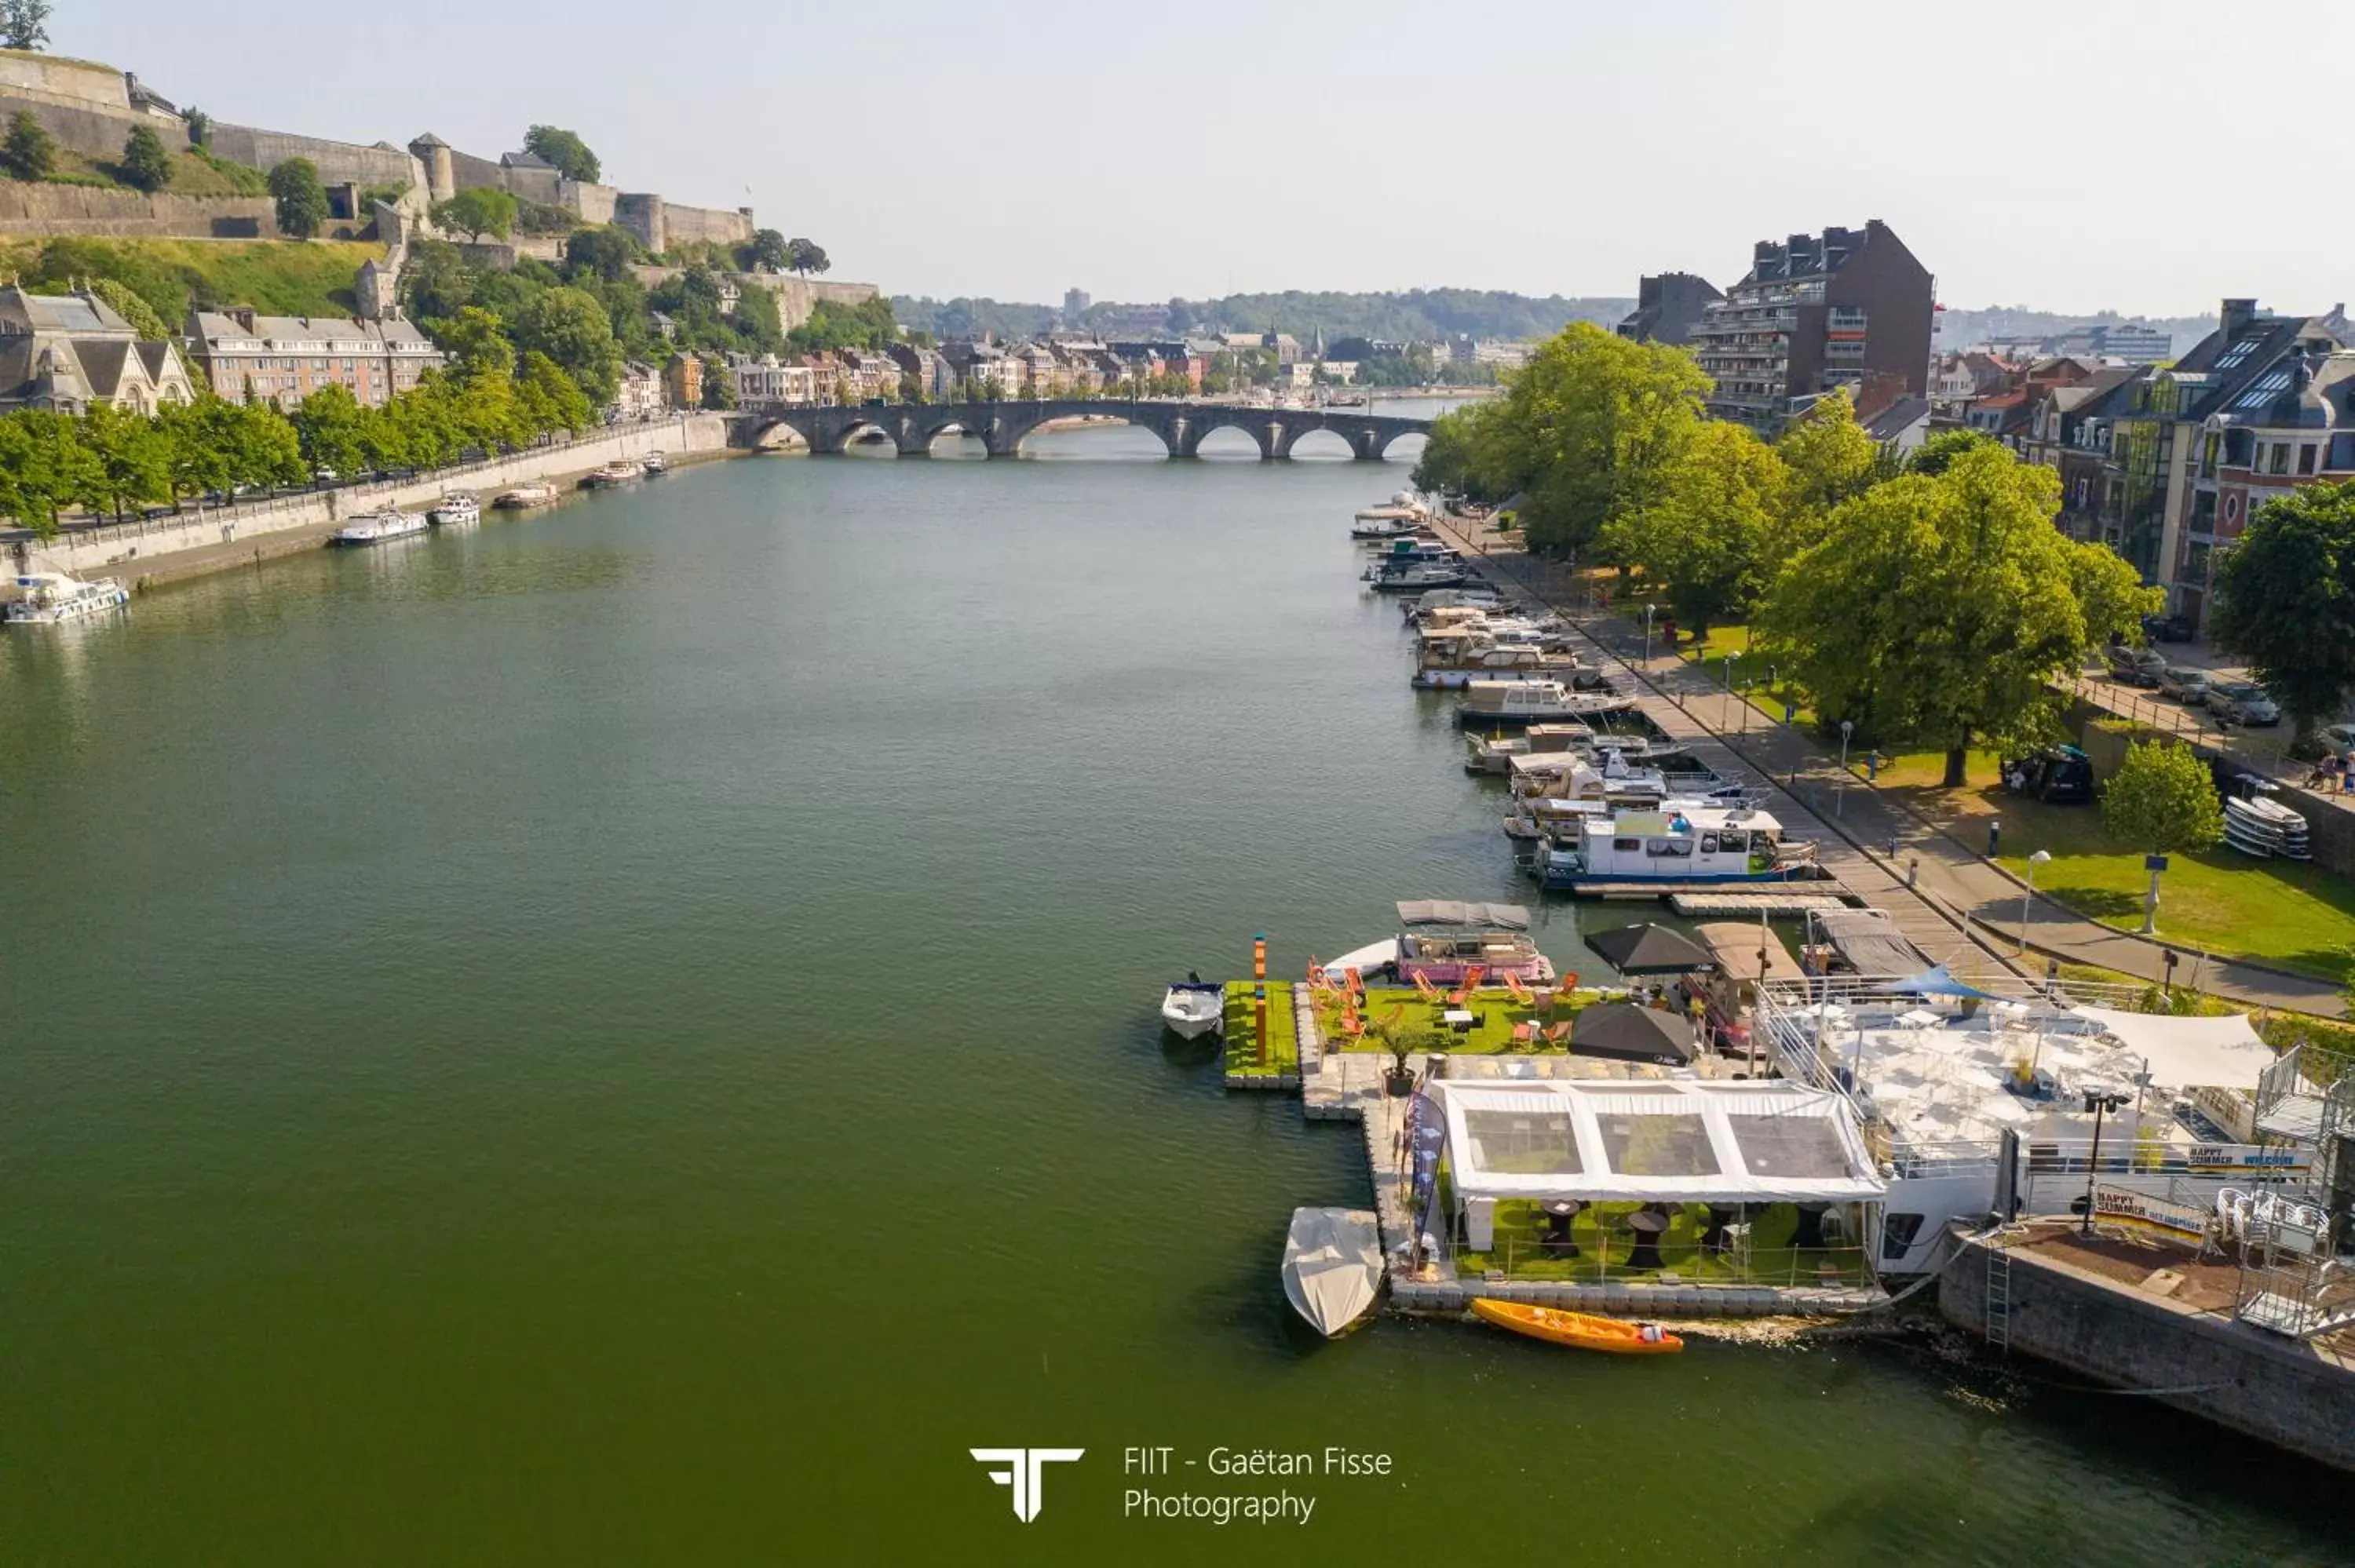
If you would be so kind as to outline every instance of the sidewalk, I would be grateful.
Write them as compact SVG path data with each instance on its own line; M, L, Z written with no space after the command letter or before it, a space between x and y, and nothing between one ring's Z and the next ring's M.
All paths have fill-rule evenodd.
M1452 520L1442 526L1498 582L1520 588L1559 612L1657 694L1651 715L1671 731L1709 736L1753 772L1764 777L1827 832L1822 861L1852 890L1889 911L1919 947L1943 959L1946 950L1923 940L1925 913L1954 945L1959 929L2006 967L2022 974L2041 972L2041 964L2015 962L2026 900L2028 945L2039 954L2158 981L2164 972L2165 945L2111 928L2041 896L2030 900L2021 883L1841 768L1837 754L1746 699L1729 694L1697 666L1655 646L1647 661L1643 629L1609 612L1571 608L1561 573L1488 533ZM2344 997L2334 984L2179 948L2175 979L2235 1002L2338 1017L2344 1012Z

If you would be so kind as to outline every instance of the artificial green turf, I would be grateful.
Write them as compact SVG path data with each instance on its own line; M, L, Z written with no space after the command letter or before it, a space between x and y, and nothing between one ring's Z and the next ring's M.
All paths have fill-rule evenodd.
M1664 1272L1675 1272L1684 1281L1809 1287L1828 1283L1820 1267L1829 1262L1838 1271L1837 1284L1854 1286L1869 1281L1869 1270L1859 1249L1797 1249L1790 1245L1798 1220L1794 1205L1781 1202L1750 1209L1753 1235L1746 1269L1737 1269L1732 1258L1700 1249L1707 1219L1705 1205L1670 1205L1670 1224L1657 1246ZM1499 1200L1496 1205L1495 1245L1490 1251L1455 1254L1459 1277L1481 1277L1493 1268L1514 1279L1565 1282L1652 1281L1657 1272L1626 1268L1634 1239L1623 1225L1604 1228L1600 1216L1621 1217L1642 1205L1628 1203L1592 1204L1572 1219L1570 1231L1581 1255L1572 1258L1543 1249L1539 1243L1547 1227L1546 1217L1534 1200Z
M1241 1076L1275 1076L1300 1072L1297 1031L1289 982L1271 981L1266 983L1269 1048L1264 1063L1259 1059L1253 981L1228 981L1225 995L1225 1072Z

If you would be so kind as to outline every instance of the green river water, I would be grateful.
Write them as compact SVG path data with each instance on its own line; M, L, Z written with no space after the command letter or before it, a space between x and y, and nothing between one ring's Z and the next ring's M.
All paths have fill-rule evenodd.
M1492 787L1465 779L1445 704L1409 694L1398 615L1356 585L1348 514L1403 482L1403 466L1142 461L1157 445L1128 431L1041 438L1038 462L741 460L462 535L292 560L144 596L116 623L0 638L0 1559L45 1563L1369 1563L1405 1552L1534 1562L2204 1563L2344 1561L2342 1483L2158 1408L1881 1344L1772 1350L1703 1343L1666 1361L1583 1358L1467 1326L1384 1322L1328 1346L1292 1320L1275 1271L1291 1207L1369 1199L1355 1128L1304 1126L1290 1099L1223 1095L1213 1062L1159 1036L1158 986L1188 968L1234 973L1264 927L1281 970L1384 935L1398 896L1517 896ZM1224 1479L1207 1468L1216 1446L1388 1454L1388 1477ZM1135 1519L1125 1491L1310 1498L1306 1525ZM969 1447L1074 1446L1026 1526ZM1543 943L1582 969L1572 909L1556 905ZM1172 1477L1124 1476L1128 1446L1172 1447Z

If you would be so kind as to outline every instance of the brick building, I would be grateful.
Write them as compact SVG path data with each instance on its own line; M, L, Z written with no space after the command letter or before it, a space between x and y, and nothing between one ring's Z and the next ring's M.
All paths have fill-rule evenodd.
M192 360L217 394L231 401L271 401L289 409L314 391L334 384L347 387L363 406L380 407L416 387L426 370L444 366L446 358L413 323L395 318L380 321L263 315L244 309L225 313L192 312L187 335Z

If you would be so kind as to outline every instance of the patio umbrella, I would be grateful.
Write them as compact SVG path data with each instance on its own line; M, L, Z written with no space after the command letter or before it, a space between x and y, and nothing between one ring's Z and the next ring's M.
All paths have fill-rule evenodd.
M1679 1065L1690 1063L1697 1054L1697 1044L1690 1024L1676 1014L1625 1003L1591 1005L1578 1013L1573 1022L1571 1039L1572 1053L1591 1056Z
M1646 923L1590 934L1583 937L1586 945L1623 975L1680 974L1716 969L1716 962L1707 951L1672 928Z

